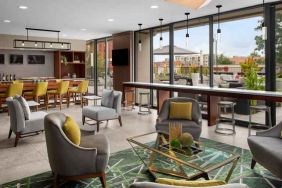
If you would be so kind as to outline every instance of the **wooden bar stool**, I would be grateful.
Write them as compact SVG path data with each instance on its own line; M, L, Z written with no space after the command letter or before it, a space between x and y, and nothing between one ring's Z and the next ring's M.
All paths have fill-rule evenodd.
M59 100L60 109L61 111L62 101L64 97L66 97L67 107L69 107L69 94L68 90L69 86L69 81L64 81L60 82L57 90L53 90L47 91L47 104L46 109L48 110L49 101L49 97L52 96L54 96L54 104L56 108L57 98L58 96L60 101Z
M218 116L216 122L216 127L215 132L221 134L227 135L231 135L236 134L235 127L234 107L236 104L235 102L227 101L221 101L217 103L218 109ZM222 117L221 115L221 111L223 107L225 109L230 108L231 110L231 120L230 118ZM221 122L222 123L227 123L232 125L232 129L230 128L226 128L220 127Z
M70 94L73 98L74 103L76 104L77 98L76 100L78 94L80 98L80 103L82 108L83 106L83 96L84 96L87 94L88 90L89 80L84 80L82 81L81 82L78 87L73 87L69 89L69 92Z
M33 91L29 92L24 92L24 94L23 94L25 98L28 97L32 97L34 101L37 101L35 102L40 103L40 99L43 98L44 100L44 104L46 111L47 109L47 96L48 82L40 82L36 84L36 87ZM36 111L38 110L38 106L36 106Z
M17 95L22 95L23 89L23 83L13 83L15 84L10 84L8 87L7 91L4 93L0 93L0 108L2 108L2 104L6 101L6 98L11 97L13 97Z

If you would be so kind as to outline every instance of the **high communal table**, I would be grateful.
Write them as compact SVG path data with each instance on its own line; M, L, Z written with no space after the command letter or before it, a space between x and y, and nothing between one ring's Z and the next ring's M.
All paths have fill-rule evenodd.
M221 88L202 86L192 86L180 85L164 84L156 83L134 82L123 82L123 94L127 90L135 88L157 90L157 107L158 113L161 108L164 101L171 96L171 92L176 92L196 94L201 94L207 96L207 116L208 126L216 125L217 111L217 102L220 101L220 97L224 97L239 98L257 100L262 100L272 102L282 102L282 92L261 91L253 90L238 89L228 88Z

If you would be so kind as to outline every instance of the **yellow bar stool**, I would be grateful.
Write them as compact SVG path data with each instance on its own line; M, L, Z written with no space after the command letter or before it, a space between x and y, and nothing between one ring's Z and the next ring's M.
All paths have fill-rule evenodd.
M46 97L48 86L48 82L40 82L36 84L36 88L32 91L28 92L24 92L24 97L27 98L29 97L36 101L38 103L40 103L40 99L43 98L44 100L44 104L46 111L47 109L47 95ZM36 111L38 110L38 106L36 106Z
M81 81L78 87L73 87L69 89L69 92L70 94L73 98L74 103L76 104L76 98L78 94L80 98L80 100L81 107L83 107L83 103L84 103L83 99L83 95L86 95L88 91L89 80L85 80Z
M66 98L67 106L68 108L69 106L69 94L68 90L69 86L69 81L63 81L61 82L60 82L57 90L53 90L47 91L47 103L46 107L47 111L48 109L49 100L50 96L54 96L54 105L56 108L57 98L58 97L59 97L60 107L60 109L61 111L62 101L64 97Z
M23 89L23 83L13 83L15 84L10 84L6 92L7 93L3 93L1 94L0 92L0 108L2 108L3 101L4 103L6 99L8 97L13 97L17 95L22 95Z

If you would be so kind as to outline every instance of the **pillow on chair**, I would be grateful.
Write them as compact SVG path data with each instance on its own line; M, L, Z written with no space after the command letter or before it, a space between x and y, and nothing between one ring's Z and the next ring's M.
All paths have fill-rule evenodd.
M26 120L29 120L30 118L31 113L30 108L26 100L22 96L18 95L17 95L13 98L15 99L21 104L24 114Z
M111 108L113 107L114 99L114 91L112 90L104 90L102 95L101 104L101 105L106 107Z
M77 145L80 145L81 135L80 129L76 122L71 118L72 117L67 116L63 126L63 130L65 134L71 142Z
M192 102L171 102L170 105L169 119L183 119L192 120Z

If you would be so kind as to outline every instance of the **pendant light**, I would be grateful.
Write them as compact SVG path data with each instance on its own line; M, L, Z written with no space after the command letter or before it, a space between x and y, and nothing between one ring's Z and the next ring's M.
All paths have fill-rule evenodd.
M267 39L267 28L265 24L265 16L264 19L262 23L262 38L265 42ZM265 6L265 1L263 0L263 11Z
M218 18L217 22L218 22L217 37L217 42L220 42L221 40L221 36L220 21L220 8L223 6L221 5L217 5L216 7L218 10Z
M142 25L141 23L138 24L139 28L138 37L139 38L138 45L138 49L140 53L142 50L142 42L140 38L140 33Z
M160 38L159 45L161 50L163 47L163 43L162 30L162 25L163 19L161 18L159 19L160 23L160 30L161 28Z
M186 12L188 13L185 13L186 17L187 17L186 24L186 30L187 28L186 37L186 47L188 47L189 39L190 36L188 31L189 25L189 17L190 13Z

